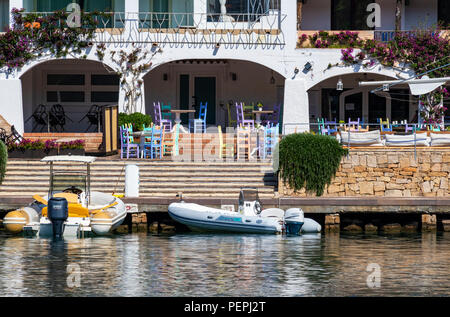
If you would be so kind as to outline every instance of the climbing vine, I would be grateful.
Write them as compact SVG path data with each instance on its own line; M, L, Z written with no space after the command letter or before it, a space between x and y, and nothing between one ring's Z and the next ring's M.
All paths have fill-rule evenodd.
M308 133L302 133L300 134L290 134L283 138L279 145L279 168L282 179L293 189L297 191L303 188L308 192L314 193L318 196L322 195L325 189L325 185L330 184L338 169L343 156L347 154L347 150L343 148L336 139L323 135L315 135Z
M142 111L143 104L138 105L138 101L141 100L143 81L143 75L149 70L152 65L151 59L158 53L162 52L161 48L156 49L151 52L137 47L133 44L133 50L129 53L123 50L117 51L114 50L110 51L110 58L113 63L113 70L120 78L120 87L124 94L125 101L124 108L125 113L130 114ZM96 54L100 60L103 60L106 48L104 44L99 44L97 48Z

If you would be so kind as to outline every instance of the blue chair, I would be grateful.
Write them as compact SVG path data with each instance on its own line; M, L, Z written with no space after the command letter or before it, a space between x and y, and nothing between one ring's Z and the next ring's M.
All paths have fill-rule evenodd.
M326 119L324 125L326 125L326 131L327 135L331 135L337 132L338 132L337 123L336 119L333 120L335 121L327 121Z
M278 143L279 133L279 124L275 125L277 126L266 126L264 129L264 138L263 145L262 158L264 159L270 156L272 156L276 145Z
M197 119L193 119L189 120L189 132L193 131L193 133L197 133L199 129L201 134L202 133L206 132L206 126L207 106L207 102L203 103L200 103L199 118Z
M144 125L143 130L143 132L145 132L149 134L149 136L142 136L141 138L141 142L142 158L152 158L151 149L151 143L152 145L151 138L153 128L151 127L145 127Z
M162 159L163 151L163 147L164 129L161 127L154 126L152 129L151 140L151 158L153 159L159 156L160 159Z

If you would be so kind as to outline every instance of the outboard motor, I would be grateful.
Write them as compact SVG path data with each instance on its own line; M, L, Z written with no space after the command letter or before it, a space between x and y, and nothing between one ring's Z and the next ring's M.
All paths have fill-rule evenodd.
M53 237L58 239L62 238L64 230L64 223L68 217L68 203L66 199L61 197L51 197L48 202L48 218L52 223L53 233Z
M291 235L299 235L302 227L304 223L304 213L302 209L298 208L291 208L291 209L286 210L284 219L285 223L286 230L286 234Z

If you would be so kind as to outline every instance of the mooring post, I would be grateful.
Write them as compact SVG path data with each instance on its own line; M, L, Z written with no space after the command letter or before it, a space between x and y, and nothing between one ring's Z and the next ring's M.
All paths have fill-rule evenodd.
M431 214L425 213L426 214L422 214L422 231L428 232L437 230L437 219L435 214Z
M329 214L325 215L325 232L340 232L340 215L338 214Z

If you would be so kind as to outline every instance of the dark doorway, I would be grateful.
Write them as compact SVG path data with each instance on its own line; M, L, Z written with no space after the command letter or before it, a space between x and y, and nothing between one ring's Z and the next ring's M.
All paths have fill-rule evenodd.
M201 103L208 102L207 109L207 124L215 124L216 120L216 77L195 77L194 88L194 92L195 96L194 96L196 112L196 118L198 118L198 111Z
M369 123L375 123L379 122L377 120L381 118L384 122L385 121L387 117L386 112L386 99L384 96L380 96L373 93L369 93Z
M361 93L355 93L357 94L350 95L346 97L345 98L344 106L345 108L345 117L344 119L346 123L349 119L349 117L352 121L356 121L358 118L362 119L362 102L363 94Z

